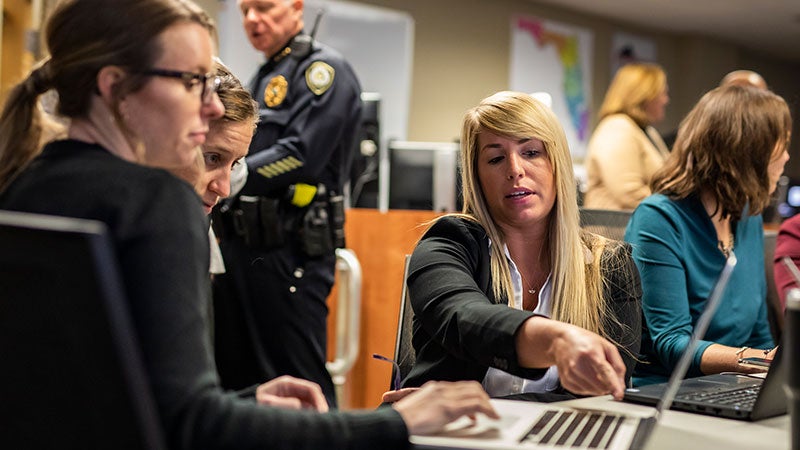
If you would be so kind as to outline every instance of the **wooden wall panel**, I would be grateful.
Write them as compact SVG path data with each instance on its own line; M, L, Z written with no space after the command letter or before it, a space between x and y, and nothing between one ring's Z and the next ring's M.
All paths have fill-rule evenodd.
M389 388L392 367L389 363L373 359L371 354L376 353L392 358L394 350L401 293L405 254L411 253L417 241L426 228L425 224L440 214L429 211L391 210L385 214L373 209L349 209L346 218L346 231L347 247L353 250L358 258L362 269L361 334L358 360L348 375L341 402L342 409L373 408L380 404L381 394ZM335 311L338 291L335 285L328 302L330 307L328 354L332 354L335 349L334 341Z

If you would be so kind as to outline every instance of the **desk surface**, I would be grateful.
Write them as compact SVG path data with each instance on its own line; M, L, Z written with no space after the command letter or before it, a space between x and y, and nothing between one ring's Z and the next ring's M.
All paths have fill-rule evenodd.
M646 446L646 450L679 449L734 450L738 449L749 450L757 449L762 450L790 449L790 422L788 414L754 422L719 418L697 414L674 411L666 412ZM615 401L609 396L602 396L556 403L560 405L601 409L635 415L647 416L652 414L654 408Z

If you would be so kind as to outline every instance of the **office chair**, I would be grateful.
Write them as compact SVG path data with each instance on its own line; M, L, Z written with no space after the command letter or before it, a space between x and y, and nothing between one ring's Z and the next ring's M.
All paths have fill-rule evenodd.
M398 321L397 335L394 356L394 360L397 366L392 369L392 380L398 379L403 380L411 370L415 363L416 356L412 343L413 319L413 309L410 303L406 282L409 270L410 255L406 255L405 259L402 290ZM390 385L390 389L395 388Z
M624 235L627 224L633 211L606 210L596 209L580 208L580 224L583 229L607 238L621 241L624 240Z
M0 448L119 449L157 449L166 448L124 296L113 250L102 223L87 220L0 211L0 374Z

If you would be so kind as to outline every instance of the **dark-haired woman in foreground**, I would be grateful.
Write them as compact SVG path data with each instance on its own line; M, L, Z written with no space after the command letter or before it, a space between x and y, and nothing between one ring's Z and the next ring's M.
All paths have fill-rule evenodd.
M59 3L45 27L49 57L11 91L0 118L0 207L4 209L91 219L105 222L113 241L146 369L170 448L267 448L274 449L329 448L408 448L408 433L432 433L459 416L480 412L495 415L478 383L431 383L415 394L379 411L319 414L315 411L293 411L264 406L223 391L219 386L211 351L206 314L209 298L207 221L201 203L191 186L158 167L173 168L194 164L198 146L205 144L211 121L223 115L223 108L215 92L220 82L214 73L211 21L195 4L181 0L70 0ZM37 102L42 94L53 88L59 95L58 113L69 119L68 138L40 147L41 125ZM263 392L297 398L296 393L282 391L280 378L261 386Z

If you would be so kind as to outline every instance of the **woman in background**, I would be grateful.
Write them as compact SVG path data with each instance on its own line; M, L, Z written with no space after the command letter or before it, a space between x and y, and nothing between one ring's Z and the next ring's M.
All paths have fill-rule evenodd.
M215 74L221 80L217 92L225 111L223 116L211 121L206 141L198 151L195 163L187 167L172 169L173 173L193 185L201 199L205 213L210 214L213 207L221 200L231 195L232 179L236 177L236 173L247 169L241 160L246 155L259 117L257 107L249 92L218 58L215 62ZM209 237L211 252L210 271L213 275L224 273L225 269L218 243L213 229L209 228Z
M633 245L633 254L641 275L643 294L643 311L647 329L642 336L643 363L637 365L634 383L640 385L665 381L683 353L728 255L735 251L738 262L725 292L720 311L713 318L694 355L688 376L751 370L738 364L739 357L770 357L774 345L767 320L762 218L760 214L766 206L787 161L791 119L786 101L771 92L750 87L729 86L717 88L704 95L680 125L673 152L665 165L652 179L653 195L644 200L634 212L626 230L625 239Z
M98 220L106 225L118 259L125 293L160 420L170 448L408 448L408 433L433 433L458 416L480 412L497 417L478 383L440 383L428 385L390 407L375 411L320 414L316 411L295 411L264 406L220 389L210 346L207 315L209 300L208 253L208 224L199 198L191 186L158 167L188 167L196 161L198 147L206 142L211 122L225 113L216 92L221 81L213 72L213 23L199 7L187 0L68 0L58 3L46 25L47 58L11 91L0 118L0 209ZM287 398L287 407L326 410L324 398L306 384L279 378L259 386L255 399L261 400L264 394ZM69 119L67 138L40 147L41 123L37 104L40 96L52 88L59 94L57 113Z
M649 183L652 176L663 164L669 152L661 137L652 125L663 120L666 105L669 101L666 75L660 66L650 63L631 63L619 68L607 91L599 112L600 121L590 139L585 163L588 180L584 203L585 208L615 210L633 210L650 192Z
M417 386L428 380L473 380L481 382L491 397L528 393L612 394L620 399L626 378L631 375L640 341L640 285L628 245L580 230L572 162L563 129L550 109L526 93L498 92L467 112L463 121L461 161L464 202L462 214L451 214L438 219L418 242L411 258L407 285L414 312L412 343L416 351L416 362L403 385Z

